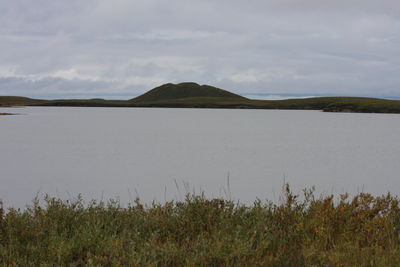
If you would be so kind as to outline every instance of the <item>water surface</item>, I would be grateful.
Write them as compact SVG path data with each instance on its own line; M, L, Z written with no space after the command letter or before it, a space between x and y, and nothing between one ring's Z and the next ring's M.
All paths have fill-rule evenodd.
M252 202L257 198L278 201L283 181L289 182L296 193L307 187L316 186L317 192L326 194L364 191L376 194L389 192L400 194L400 115L383 114L327 113L316 111L254 110L115 108L27 107L23 108L2 108L2 112L19 113L23 115L0 117L0 197L7 206L22 207L38 195L46 193L63 198L74 198L79 192L87 199L93 198L106 200L111 197L119 197L124 204L138 196L145 202L181 199L187 191L205 192L210 197L231 197L246 203Z

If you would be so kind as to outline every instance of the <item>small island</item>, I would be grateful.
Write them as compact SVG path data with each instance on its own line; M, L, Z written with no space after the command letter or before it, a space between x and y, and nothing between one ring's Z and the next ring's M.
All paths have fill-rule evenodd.
M357 97L318 97L299 99L271 100L260 100L250 99L219 88L208 85L201 85L191 82L186 82L177 84L168 83L155 88L137 97L127 100L106 100L98 98L90 99L67 99L49 100L33 99L24 97L10 96L0 96L0 106L70 106L93 107L141 107L186 108L213 108L236 109L279 109L302 110L321 110L325 112L350 112L373 113L400 113L400 100L391 100L375 98Z

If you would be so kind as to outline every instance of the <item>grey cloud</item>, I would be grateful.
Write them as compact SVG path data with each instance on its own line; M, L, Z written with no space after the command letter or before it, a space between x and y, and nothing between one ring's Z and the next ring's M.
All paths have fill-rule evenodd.
M164 82L192 81L211 84L244 94L258 93L267 94L351 95L400 96L400 2L392 0L369 0L339 1L315 0L249 1L233 0L203 1L117 0L59 1L41 0L37 1L17 0L0 3L0 94L11 95L16 93L33 96L66 95L91 95L95 97L141 93Z
M39 98L59 99L64 98L90 98L100 96L108 98L115 98L128 99L136 96L133 89L138 86L133 86L125 87L119 83L113 82L96 81L76 79L71 80L60 78L55 78L51 77L33 80L28 78L18 77L10 77L4 78L0 78L0 95L20 95ZM110 88L118 89L114 93L110 93Z

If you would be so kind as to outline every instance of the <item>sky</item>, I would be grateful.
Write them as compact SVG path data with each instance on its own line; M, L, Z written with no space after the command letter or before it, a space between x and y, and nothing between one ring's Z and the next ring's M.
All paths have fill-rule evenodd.
M0 0L0 95L18 95L40 98L87 98L128 99L168 82L176 83L189 81L216 86L239 94L264 97L278 95L306 96L335 95L370 96L388 98L400 98L400 1L394 0L178 0Z

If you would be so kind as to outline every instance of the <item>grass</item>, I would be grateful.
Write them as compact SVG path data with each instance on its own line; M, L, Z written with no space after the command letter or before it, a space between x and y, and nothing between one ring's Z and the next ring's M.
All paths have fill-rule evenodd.
M332 196L316 197L312 190L305 190L301 201L286 185L283 202L277 204L256 200L253 205L247 206L222 199L208 199L203 195L187 195L185 201L160 204L154 203L149 206L142 205L139 200L124 208L117 201L101 202L93 201L85 205L80 197L74 201L68 201L47 197L43 206L36 199L31 206L24 210L9 209L7 212L0 208L0 261L2 265L13 266L107 266L400 266L400 211L398 198L390 195L375 197L369 194L361 193L352 198L345 194L336 199Z

